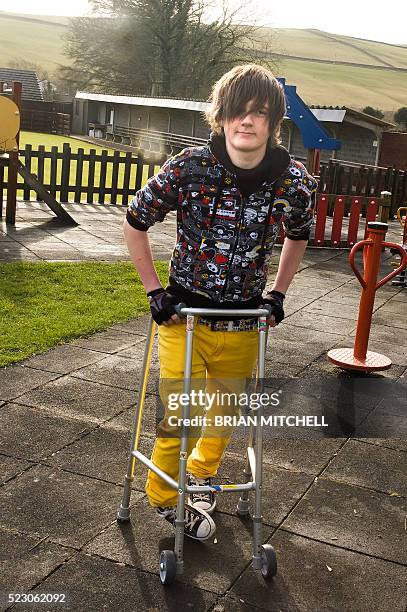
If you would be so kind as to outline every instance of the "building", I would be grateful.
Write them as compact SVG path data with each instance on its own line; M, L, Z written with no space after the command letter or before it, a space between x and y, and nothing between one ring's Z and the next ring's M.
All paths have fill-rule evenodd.
M103 141L110 141L144 150L171 154L185 146L204 144L209 134L209 128L203 117L203 111L209 106L205 101L150 97L122 96L82 92L77 92L74 102L72 129L73 134L84 135ZM394 126L387 122L346 107L337 108L309 107L316 124L308 127L308 133L320 126L328 137L326 147L321 149L321 160L325 161L331 158L372 165L377 165L382 132ZM296 117L288 104L288 117L284 120L282 132L283 145L298 159L306 161L310 145L305 145L306 139L300 122L308 109L295 92L295 87L286 85L286 92L294 94L294 98L297 102Z
M26 102L31 101L43 102L43 97L42 92L38 78L35 71L10 68L0 68L0 83L2 83L2 89L0 93L4 93L11 92L13 82L22 82L22 104L24 108Z

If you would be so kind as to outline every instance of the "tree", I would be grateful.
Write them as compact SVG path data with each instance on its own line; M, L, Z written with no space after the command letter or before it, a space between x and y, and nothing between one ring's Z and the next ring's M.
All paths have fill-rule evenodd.
M260 26L254 23L252 1L249 16L247 3L229 5L227 1L206 0L90 0L95 13L90 17L80 17L72 20L67 39L66 53L73 61L73 67L63 67L64 78L82 88L102 89L106 92L189 97L207 97L210 84L233 65L255 61L275 68L273 58L268 55L264 39L260 39Z
M405 129L407 130L407 107L402 107L398 109L394 115L394 119L396 123L400 125Z
M374 108L370 106L366 106L362 111L364 113L377 118L381 119L384 117L384 113L379 109L374 109Z

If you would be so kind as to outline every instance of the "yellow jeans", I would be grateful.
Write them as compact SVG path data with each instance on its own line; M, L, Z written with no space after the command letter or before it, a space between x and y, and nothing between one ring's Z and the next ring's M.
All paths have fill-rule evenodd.
M205 393L213 395L214 401L210 407L191 407L190 416L203 415L210 421L214 422L214 415L235 414L236 406L231 407L216 401L220 393L224 392L237 394L245 391L246 379L251 377L257 356L258 346L258 331L230 331L226 332L214 331L203 325L196 324L194 329L191 388L197 390L204 388ZM151 459L154 463L174 479L178 479L180 443L180 428L168 424L168 417L180 417L182 408L169 409L169 392L182 393L183 387L185 351L185 323L168 326L159 326L160 396L165 408L165 415L159 426L159 434L156 439ZM188 441L188 454L187 471L198 477L205 478L216 474L224 452L229 442L234 428L206 426L199 437L190 437ZM164 507L176 505L177 492L155 473L149 470L146 485L146 492L151 505Z

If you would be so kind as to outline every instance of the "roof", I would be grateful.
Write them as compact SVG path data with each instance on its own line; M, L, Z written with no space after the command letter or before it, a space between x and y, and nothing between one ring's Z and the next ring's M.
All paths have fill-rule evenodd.
M130 96L102 94L83 92L77 92L75 98L78 99L82 99L115 103L143 106L150 106L166 108L176 108L184 110L200 111L204 111L209 107L209 103L201 101L171 98Z
M350 107L344 106L321 106L311 105L310 108L320 121L324 121L323 117L325 112L327 117L332 117L324 120L331 121L336 121L332 118L336 116L339 118L343 113L343 117L347 114L364 120L371 123L384 127L394 127L393 123L384 120L362 112ZM341 122L344 119L340 119Z
M75 98L77 99L133 105L166 108L176 108L184 110L201 111L207 110L210 106L209 102L178 98L153 97L143 96L131 96L102 94L77 91ZM310 105L309 108L316 118L321 122L340 123L344 121L346 115L352 115L367 122L387 128L393 124L345 106L339 107Z
M37 76L34 70L22 70L11 68L0 68L0 81L7 84L10 88L13 81L22 82L22 99L26 100L43 101L43 97Z

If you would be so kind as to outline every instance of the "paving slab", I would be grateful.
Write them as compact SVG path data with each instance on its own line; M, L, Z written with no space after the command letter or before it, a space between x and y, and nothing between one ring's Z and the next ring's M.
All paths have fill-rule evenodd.
M23 405L41 408L55 415L87 421L89 423L99 423L116 415L136 401L135 393L124 389L115 388L102 384L69 376L63 376L57 380L44 385L19 397L17 402Z
M2 486L0 490L0 526L9 530L13 529L32 536L46 537L58 544L73 547L82 547L112 522L115 518L116 509L119 504L122 488L90 478L61 471L56 468L38 465ZM134 500L143 494L134 491Z
M42 371L20 365L13 365L0 369L0 399L6 401L16 398L29 391L36 388L49 381L54 380L59 375Z
M67 344L67 345L58 346L50 350L32 357L23 362L23 365L45 371L63 374L67 373L95 362L103 358L103 356L91 351Z
M124 432L101 427L90 434L71 444L46 460L46 464L61 469L81 475L89 476L96 479L115 484L123 484L127 468L130 442L130 432ZM147 474L147 469L142 463L137 461L135 467L135 479L133 483L133 488L143 492ZM150 458L154 442L153 438L143 438L140 443L139 450Z
M226 591L251 560L252 550L251 526L238 518L219 513L216 517L217 530L213 541L201 543L186 538L184 545L185 573L181 576L177 577L177 581L217 593L222 594ZM113 524L86 546L85 551L153 573L158 573L158 562L160 549L173 549L174 544L173 529L169 523L156 515L155 511L149 507L145 498L133 505L131 521L122 525ZM264 533L265 539L271 536L272 528L265 526Z
M94 364L78 370L71 376L85 380L99 382L121 389L134 390L138 389L141 367L140 360L120 357L116 355L112 355ZM154 393L158 387L159 373L158 365L153 364L150 370L147 388L148 392Z
M360 438L360 442L361 441L365 443L383 447L402 452L407 453L407 439L402 439L397 437L393 438L379 438L371 437L369 438Z
M113 331L117 330L126 332L130 334L141 335L145 336L147 333L148 326L150 319L150 315L143 315L136 318L130 320L126 322L116 324L110 328Z
M382 437L391 440L395 440L400 439L406 441L407 439L407 415L390 413L385 409L381 409L380 406L373 410L361 424L356 429L354 433L354 437L359 438L375 438Z
M324 477L319 477L295 508L293 512L283 523L283 528L304 536L329 543L336 537L336 545L391 561L407 564L407 547L399 547L405 536L405 519L407 508L407 500L354 486L332 481Z
M407 329L396 328L386 325L374 324L371 328L369 340L369 349L372 342L373 344L382 343L391 344L396 347L403 347L403 349L407 349ZM355 333L353 332L350 337L354 337Z
M284 439L279 437L274 439L265 439L264 444L264 463L267 464L277 465L286 469L300 471L314 476L318 475L329 462L344 442L343 438L325 438L309 440L288 438Z
M316 315L316 316L323 315L325 316L352 320L356 326L356 324L358 313L358 302L356 306L356 300L354 305L345 303L341 304L331 301L325 297L304 306L302 310L303 313L311 316Z
M336 334L347 335L355 328L355 322L351 320L334 316L328 316L324 314L318 314L314 312L307 312L303 310L287 317L282 324L286 325L302 327L310 330L314 330L324 332L328 334L332 331Z
M88 337L82 337L75 340L71 343L71 345L98 352L112 354L125 349L140 341L138 339L122 330L116 329L108 329L108 330L94 334Z
M133 612L137 610L166 610L175 612L179 610L193 610L199 612L205 612L210 610L216 600L216 595L212 593L180 583L174 586L164 588L161 584L158 576L100 558L82 554L78 554L62 566L33 591L36 592L61 592L61 584L66 595L66 604L60 606L64 611L71 612L90 610L119 610L125 612Z
M267 360L271 359L279 363L287 363L291 365L300 365L304 366L311 362L324 352L331 348L344 338L341 334L327 334L323 332L295 326L288 324L278 326L268 334L268 339L266 355Z
M85 433L90 431L89 422L76 419L70 419L51 415L37 408L32 408L15 404L8 404L2 408L0 415L0 446L3 452L20 459L27 459L33 461L38 461L48 456L72 442Z
M324 472L324 476L337 481L369 488L386 493L407 497L407 454L386 448L365 443L355 440L349 440L341 448Z
M161 418L161 409L160 405L157 405L157 396L147 394L144 401L142 427L142 435L155 436L157 429L156 427L157 423ZM135 413L135 406L131 406L123 411L118 415L106 421L102 426L110 429L124 432L129 435L133 428L133 421Z
M262 501L262 513L265 523L276 526L285 518L313 481L313 476L300 472L281 468L267 464L263 468ZM217 475L216 484L244 483L243 472L245 463L243 458L238 459L235 455L226 454ZM236 507L239 497L239 493L219 493L217 497L217 511L236 515ZM254 508L254 491L250 495L252 513Z
M0 529L0 611L9 608L8 593L26 593L75 553L75 551L49 542L43 541L39 538L10 532ZM22 609L21 605L16 607Z
M33 464L31 462L23 460L18 460L14 457L9 456L0 454L0 485L17 475L23 472Z
M396 564L305 538L279 530L270 541L277 551L278 565L278 572L275 578L265 581L259 572L255 572L249 567L232 587L230 595L242 600L248 605L252 604L272 612L336 612L340 610L363 612L370 612L374 610L378 612L403 612L406 604L406 592L407 568Z

